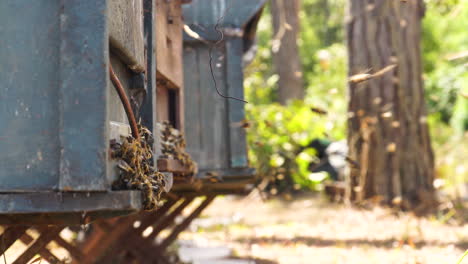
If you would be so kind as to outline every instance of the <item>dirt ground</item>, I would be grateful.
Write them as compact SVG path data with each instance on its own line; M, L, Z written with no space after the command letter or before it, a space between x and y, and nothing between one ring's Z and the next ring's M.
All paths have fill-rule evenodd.
M299 198L293 201L286 201L278 199L264 202L258 199L243 199L227 196L217 198L200 219L195 220L190 228L180 236L181 241L190 241L199 245L210 246L225 246L231 248L234 256L244 259L264 259L255 263L299 264L324 263L349 263L364 264L368 263L427 264L456 263L458 259L468 247L468 223L453 221L453 213L425 218L417 218L407 213L396 214L388 209L376 208L370 210L358 209L343 205L329 203L318 195ZM462 262L468 264L468 258Z

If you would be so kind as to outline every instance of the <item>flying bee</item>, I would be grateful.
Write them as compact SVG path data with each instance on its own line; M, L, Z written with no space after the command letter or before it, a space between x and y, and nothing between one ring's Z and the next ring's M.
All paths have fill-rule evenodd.
M311 107L310 109L311 111L320 115L325 115L329 113L325 110L317 107Z
M272 127L273 125L270 121L266 120L264 122L267 127Z
M346 156L345 159L345 161L349 163L351 167L356 169L360 169L360 165L359 162L356 161L352 159L348 156Z
M372 74L364 73L360 73L362 74L357 74L350 77L349 80L350 83L360 83L368 80L372 78Z
M386 73L394 69L397 65L395 64L391 64L376 72L372 74L367 72L369 72L369 70L368 70L364 73L362 73L356 74L350 77L349 80L350 83L360 83L377 77L381 76Z
M254 144L259 147L263 147L264 145L264 143L259 141L255 141Z
M212 171L205 173L206 177L206 178L209 182L214 183L222 182L223 180L221 176L220 177L219 173Z
M240 127L245 128L250 128L251 126L251 122L247 121L249 120L243 119L245 120L241 120L239 123Z

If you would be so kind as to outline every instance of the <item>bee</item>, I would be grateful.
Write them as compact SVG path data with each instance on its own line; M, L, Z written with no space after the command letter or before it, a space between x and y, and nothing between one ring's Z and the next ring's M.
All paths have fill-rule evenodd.
M367 72L354 75L349 78L349 82L352 83L360 83L380 76L392 70L398 65L395 64L391 64L393 65L389 65L378 71L372 74Z
M143 197L143 208L147 210L155 209L165 184L152 164L153 155L152 146L154 140L151 131L139 124L138 128L141 136L138 140L132 137L126 137L122 143L117 143L115 140L110 142L112 157L118 160L117 166L120 170L120 174L119 179L112 184L112 189L132 189L141 190ZM166 147L171 149L171 146Z
M270 121L266 120L264 122L267 127L273 127L273 125Z
M259 147L263 147L264 145L264 143L259 141L255 141L254 144Z
M349 80L350 83L360 83L368 80L372 78L372 74L364 73L359 73L361 74L357 74L350 77Z
M162 153L161 158L171 158L180 162L185 167L188 172L176 176L186 178L195 174L196 168L195 164L192 160L189 154L185 153L186 142L183 133L176 129L172 128L169 122L165 121L160 125L161 133L161 151Z
M133 173L134 171L132 167L126 162L123 160L119 160L117 166L122 170L126 172Z
M345 159L345 161L349 163L351 167L356 169L360 169L360 164L356 161L352 159L348 156L346 156Z
M249 128L251 127L251 123L247 120L245 120L245 119L240 122L241 123L241 127L244 128Z
M205 173L206 177L206 178L209 182L214 183L223 182L223 178L219 175L219 173L212 171Z
M325 115L329 113L325 110L317 107L311 107L310 109L311 111L320 115Z

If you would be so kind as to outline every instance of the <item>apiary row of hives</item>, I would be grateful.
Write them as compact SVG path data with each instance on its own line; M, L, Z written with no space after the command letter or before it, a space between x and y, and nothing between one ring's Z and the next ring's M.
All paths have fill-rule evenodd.
M38 0L9 0L0 2L0 224L70 224L86 222L158 207L167 193L198 195L243 192L252 181L254 170L248 167L245 132L240 123L245 119L244 102L225 98L219 94L243 100L243 55L252 45L264 0L105 0L81 1Z

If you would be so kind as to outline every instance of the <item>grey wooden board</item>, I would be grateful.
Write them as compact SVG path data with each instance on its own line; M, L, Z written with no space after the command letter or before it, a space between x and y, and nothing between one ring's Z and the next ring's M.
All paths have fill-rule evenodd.
M156 1L150 0L144 0L144 5L145 15L144 19L145 27L145 32L147 43L146 59L147 61L147 72L151 73L153 74L146 74L147 80L147 95L143 104L142 109L142 122L152 131L157 129L156 122L157 122L156 115L156 77L154 73L156 72L156 46L155 48L156 40L156 25L154 22L153 24L156 7ZM155 138L156 141L159 141L159 138Z
M31 193L0 194L1 201L0 205L0 214L32 213L65 212L76 212L102 210L118 209L123 207L129 209L141 208L141 192L137 191L113 191L111 192L78 192L74 193L70 192L53 192Z
M187 151L195 161L199 162L202 154L202 129L200 120L201 116L201 102L200 73L198 66L198 54L196 49L189 46L184 46L184 71L185 91L184 95L185 111L185 133L187 145Z
M196 176L197 179L205 179L210 178L209 174L214 174L218 175L224 182L224 178L227 181L231 180L235 178L249 178L255 175L256 171L254 168L250 168L247 167L243 168L225 168L217 170L212 169L208 169L200 170L199 171Z
M210 26L216 25L220 17L225 15L220 24L221 27L230 27L239 28L244 26L263 6L266 2L266 0L193 0L191 4L183 5L184 17L186 24L198 24L206 26Z
M224 168L228 165L227 148L227 134L226 123L227 119L226 110L226 100L217 95L210 72L208 47L201 45L196 45L192 48L187 46L184 50L185 58L184 56L185 86L185 110L186 119L185 129L187 137L187 150L194 158L200 169L207 168L219 169ZM224 64L218 60L223 54L218 50L213 50L213 56L214 60L213 67L218 86L221 93L225 93ZM222 67L215 67L217 63Z
M215 88L209 66L209 48L205 46L201 46L198 50L198 66L200 73L200 118L202 132L201 143L200 168L224 168L228 166L228 148L227 111L226 100L218 95ZM212 58L213 56L213 70L217 83L218 89L222 94L226 94L226 87L224 71L224 65L223 58L225 58L223 50L213 49Z
M60 69L58 73L61 81L59 105L60 117L60 150L61 155L60 166L60 190L79 190L84 191L108 189L106 163L108 159L108 96L107 89L109 81L108 64L109 59L107 26L107 0L96 0L94 1L59 1L62 5L62 12L60 16L61 26ZM42 16L49 13L45 11Z
M0 2L0 186L1 212L48 213L95 210L127 211L141 206L141 197L132 192L116 197L114 192L108 192L116 169L108 159L110 121L126 121L120 101L110 86L108 69L109 61L108 0L83 1L33 0L6 0ZM117 73L128 90L131 72L125 64L112 58ZM58 190L83 192L74 194L79 198L91 191L91 199L58 198L50 193Z
M55 189L90 191L107 190L109 186L106 168L108 149L108 117L109 97L107 88L109 81L107 66L109 59L106 10L107 6L105 0L82 2L44 0L36 1L10 1L0 2L0 90L0 191L57 190Z
M59 121L58 100L59 80L57 72L59 71L60 31L59 17L60 1L56 0L5 0L0 2L0 191L16 189L27 190L38 190L54 188L58 185L59 177L59 144L58 127Z
M0 194L0 224L19 224L19 222L31 224L50 224L54 223L59 224L79 224L85 220L89 215L92 219L95 216L103 217L129 213L141 210L141 193L138 191L113 191L111 192L92 192L88 193L82 192L76 193L64 192L66 193L54 192L32 193Z
M241 124L245 118L244 103L223 98L217 94L209 66L209 47L201 43L190 42L185 44L184 53L185 91L186 116L185 133L187 137L187 150L198 164L199 169L209 171L226 170L230 168L239 168L248 167L245 131ZM218 88L222 94L243 98L242 47L242 38L229 38L227 43L223 42L219 48L213 50L213 68Z
M108 117L110 121L115 121L128 124L129 122L124 109L123 105L115 88L111 81L109 83L107 88L109 91L109 113ZM121 60L111 52L110 61L114 71L119 79L127 95L130 95L129 90L131 86L131 79L132 75L131 72L125 64L123 64Z
M142 73L146 68L144 54L143 17L143 0L109 0L109 7L108 20L110 42L113 48L128 66L134 70Z
M228 100L229 126L230 154L230 166L234 168L239 167L248 167L246 139L246 131L242 126L245 119L245 111L244 109L245 103L235 100ZM243 99L244 97L242 58L243 54L243 40L240 38L230 38L226 40L226 78L228 89L228 96Z

